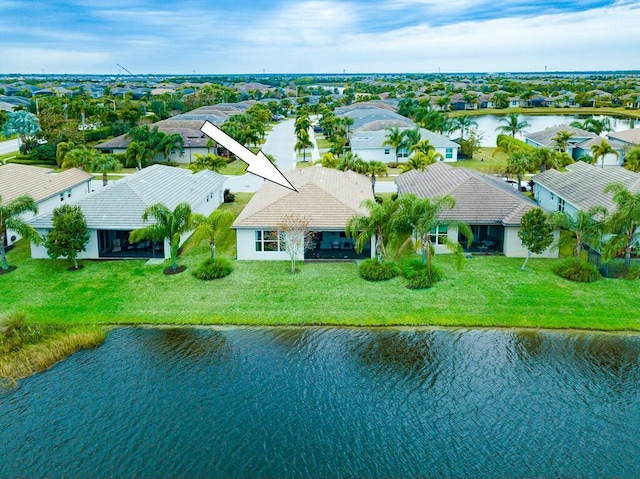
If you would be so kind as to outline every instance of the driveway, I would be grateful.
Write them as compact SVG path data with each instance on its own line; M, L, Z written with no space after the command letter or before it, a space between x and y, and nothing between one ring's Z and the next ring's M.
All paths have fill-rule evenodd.
M18 143L18 139L12 139L14 140L9 140L0 142L0 155L9 154L7 153L17 152L19 148Z
M287 119L275 125L268 135L262 149L264 153L273 155L276 159L276 165L281 172L286 172L296 167L296 156L294 148L296 140L294 130L294 119Z

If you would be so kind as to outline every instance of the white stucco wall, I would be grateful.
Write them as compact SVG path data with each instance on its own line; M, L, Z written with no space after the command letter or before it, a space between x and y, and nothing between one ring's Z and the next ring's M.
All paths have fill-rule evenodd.
M389 148L389 153L385 154L385 148L352 148L352 153L356 154L366 161L370 161L374 160L386 163L395 163L396 159L395 148ZM458 148L452 148L452 158L446 158L446 148L436 148L436 152L441 154L444 158L443 162L456 162L458 158ZM406 161L406 158L399 158L398 161L402 162Z
M287 253L283 251L256 251L256 234L254 229L236 229L237 251L237 260L288 260L290 259Z
M522 242L518 235L519 227L504 227L504 238L503 249L504 255L508 257L525 258L527 255L527 249L522 244ZM559 253L557 246L560 234L560 230L556 228L554 232L554 241L550 247L546 251L541 254L533 254L531 258L557 258Z

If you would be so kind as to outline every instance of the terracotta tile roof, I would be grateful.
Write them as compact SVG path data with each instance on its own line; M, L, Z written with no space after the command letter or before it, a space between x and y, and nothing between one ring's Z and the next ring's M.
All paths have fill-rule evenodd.
M53 174L53 170L29 165L12 164L0 165L0 194L3 204L24 194L31 196L37 203L92 179L93 175L76 168Z
M367 177L350 171L346 172L320 167L310 167L290 171L285 173L286 178L296 187L298 193L267 181L261 187L244 209L233 224L233 228L276 228L285 215L292 214L309 219L311 229L331 228L342 229L353 216L367 214L367 210L360 205L365 199L374 199L370 181Z
M399 194L414 194L420 197L427 197L432 198L437 196L450 195L456 200L455 208L442 212L441 218L462 221L471 224L488 224L519 225L522 217L528 210L537 207L536 203L522 195L500 179L463 168L454 168L442 162L438 162L427 167L424 172L414 170L401 174L396 178Z

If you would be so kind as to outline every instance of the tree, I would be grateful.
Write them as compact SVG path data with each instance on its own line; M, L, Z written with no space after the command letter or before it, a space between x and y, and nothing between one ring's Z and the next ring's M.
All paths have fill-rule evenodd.
M627 154L624 163L624 167L629 170L640 174L640 146L632 148Z
M444 158L441 153L436 152L434 148L425 152L421 151L417 151L414 155L409 158L405 164L403 164L401 168L403 172L414 170L424 171L426 167L438 161L442 161Z
M334 154L330 152L326 152L322 157L321 160L321 164L323 167L330 168L337 168L338 164L338 158L334 156Z
M404 234L407 238L397 251L401 252L408 245L413 243L414 234L421 251L429 281L433 283L433 257L435 253L433 232L438 230L439 225L457 226L460 233L471 243L473 239L473 235L469 226L465 223L453 220L444 220L439 217L445 210L452 209L455 205L455 199L449 195L439 196L432 198L420 198L412 194L400 197L399 202L399 208L393 219L391 226L394 236ZM447 235L436 235L440 243L445 245L449 250L456 254L460 265L464 259L463 249L457 241L449 239Z
M77 255L78 253L85 250L90 238L86 222L80 206L65 204L53 210L53 216L52 220L53 228L46 237L45 244L50 258L55 259L61 257L65 257L73 261L74 265L74 269L78 270Z
M365 167L363 173L369 176L371 180L372 190L375 196L375 191L376 177L384 177L388 175L388 169L386 164L380 161L374 160L365 163Z
M615 256L620 250L624 251L625 266L629 268L632 248L640 242L640 192L633 194L623 183L613 183L606 186L603 192L608 193L614 193L612 198L616 206L616 211L606 218L605 223L605 232L613 235L604 247L605 258L609 259Z
M506 173L517 177L518 183L518 191L522 191L521 188L522 177L532 169L532 164L533 162L530 154L522 150L517 150L510 154L507 160Z
M19 147L21 152L27 153L36 145L35 137L41 130L40 124L36 115L24 110L12 112L8 112L8 117L3 126L2 131L3 136L8 137L16 133L19 137Z
M88 166L90 171L96 173L102 173L103 186L108 185L108 173L120 171L122 169L122 165L113 154L98 154L89 162Z
M510 134L513 138L525 128L531 126L530 122L524 121L520 121L518 113L510 113L503 117L498 121L501 123L505 123L505 125L498 126L495 131L501 131Z
M27 195L23 195L13 199L6 203L3 203L1 194L0 196L0 256L2 269L6 271L9 269L6 256L5 244L4 240L8 230L16 231L19 235L27 239L36 244L41 244L41 238L37 231L27 223L20 217L25 213L30 213L37 214L38 208L36 203L33 198Z
M460 139L464 141L465 131L466 131L473 126L478 126L477 122L471 119L466 115L463 115L453 118L452 123L452 131L460 130Z
M532 161L539 169L541 173L545 171L552 168L557 169L561 164L560 160L561 158L556 151L546 147L541 147L534 150L532 156Z
M584 122L574 121L570 123L571 126L600 135L604 131L612 131L611 124L609 118L604 118L600 120L593 118L587 118Z
M58 166L62 166L66 154L76 148L76 144L71 141L67 142L59 142L56 146L56 161Z
M294 214L290 214L283 217L278 226L278 231L280 235L281 244L285 251L289 255L291 262L291 273L295 273L295 265L297 260L304 257L304 253L310 248L314 238L314 233L309 230L309 221L305 218L300 217Z
M397 126L392 128L387 128L387 134L385 139L382 144L382 146L389 146L395 150L396 162L397 164L399 157L399 148L404 145L405 138L403 133Z
M190 205L185 202L178 204L173 211L161 203L157 203L150 206L145 209L142 216L142 221L147 222L151 216L155 219L155 223L132 231L129 236L129 243L135 243L143 240L162 241L168 238L169 243L171 263L171 269L176 272L181 235L188 232L192 229L192 214Z
M565 130L561 130L556 133L552 140L556 145L556 149L561 152L565 152L569 142L574 135L574 132L569 132Z
M361 204L368 209L368 215L355 216L348 221L346 228L346 234L350 237L356 239L355 245L355 249L359 254L370 241L372 237L375 237L376 256L378 261L382 261L387 256L386 245L391 238L392 234L391 229L392 219L399 206L398 201L385 198L381 203L368 199Z
M151 162L155 155L154 151L145 141L132 141L128 146L125 155L127 166L133 164L137 164L137 168L139 169Z
M362 174L366 174L367 166L366 162L357 154L351 152L347 152L338 162L336 167L338 170L345 171L350 170Z
M611 154L619 158L619 153L608 143L606 139L601 139L601 142L597 145L591 145L592 156L593 154L592 163L597 164L597 159L602 157L601 168L604 168L604 162L606 156Z
M230 211L216 209L207 217L197 213L193 213L191 219L194 232L185 245L185 250L190 249L198 245L204 241L207 241L210 247L211 259L215 259L216 245L216 241L229 234L230 230L229 228L235 217Z
M297 134L297 140L294 147L296 151L303 151L303 162L306 162L306 149L312 147L313 145L310 138L308 130L300 130Z
M94 148L83 146L85 145L80 145L66 153L63 158L61 165L62 169L77 168L87 171L90 169L90 165L94 162L99 154Z
M206 169L218 172L227 165L227 160L223 157L208 153L204 155L196 153L195 156L195 160L188 165L188 168L194 172L198 172Z
M563 237L571 240L575 239L573 255L576 259L581 260L581 252L584 246L588 245L595 248L599 247L602 239L604 224L603 220L607 210L603 207L595 206L586 211L582 210L578 210L572 215L565 212L558 212L553 214L552 221L555 225L560 227L572 233L574 237ZM568 240L561 238L561 244Z
M552 244L554 239L553 230L554 228L547 216L541 208L533 208L523 215L521 221L521 226L518 235L522 242L522 245L528 249L527 256L520 270L524 270L528 261L532 254L540 254L546 250Z
M158 148L163 154L166 161L170 160L171 151L174 150L178 151L182 151L184 145L184 141L182 135L178 133L172 133L164 136L159 143ZM209 146L206 147L209 148Z
M418 128L414 129L404 130L403 134L404 140L401 146L405 148L410 151L413 146L417 144L421 141L421 136L420 132Z

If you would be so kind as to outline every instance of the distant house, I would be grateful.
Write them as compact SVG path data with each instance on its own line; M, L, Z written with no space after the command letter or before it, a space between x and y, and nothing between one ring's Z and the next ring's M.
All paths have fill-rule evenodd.
M304 259L350 259L371 257L375 249L373 241L359 254L354 251L354 240L346 236L345 229L348 222L354 216L368 214L368 210L361 205L364 200L373 199L371 184L367 177L350 171L344 172L317 166L289 171L285 175L298 191L296 192L267 181L261 187L237 218L232 227L236 231L238 260L284 260L289 259L278 231L278 226L286 215L294 215L309 221L309 229L315 233L314 242L311 249L305 254Z
M74 203L91 193L91 181L94 176L76 168L53 174L53 170L34 166L15 164L0 165L0 192L3 204L23 195L30 195L37 204L39 214L51 212L54 208L67 203ZM7 246L11 245L21 238L16 232L9 231L3 239ZM32 218L33 214L27 214L21 219L28 220Z
M554 169L547 170L532 177L534 184L533 190L535 199L540 206L549 211L563 211L572 215L579 210L585 211L594 206L602 206L610 210L616 209L611 194L606 194L602 191L608 185L615 182L623 183L633 192L640 192L640 174L632 172L621 167L612 166L604 169L584 162L577 162L567 166L567 172L560 172Z
M388 145L383 145L387 138L388 130L385 129L373 130L362 129L355 132L351 139L351 151L368 161L375 160L390 163L396 161L396 150ZM456 162L458 158L458 154L459 144L452 141L446 136L421 128L419 130L423 140L427 139L435 147L436 152L441 154L444 162ZM400 148L398 151L398 160L404 161L413 154L406 148ZM404 127L399 130L406 130L411 128Z
M153 165L121 180L114 182L107 187L81 199L77 204L82 208L90 233L90 239L86 251L79 253L78 258L102 259L109 258L168 258L170 254L168 241L160 242L143 241L136 243L128 243L130 231L150 224L142 221L144 209L156 203L162 203L172 210L182 201L191 204L192 211L208 215L222 203L225 177L214 172L206 170L195 174L188 170L161 165ZM29 222L41 235L46 236L52 227L52 212L34 218ZM48 258L45 247L31 244L31 254L33 258Z
M640 146L640 128L635 128L627 130L615 132L610 132L606 134L607 138L624 144L628 148L632 148L636 146Z
M545 147L555 149L557 145L553 139L559 132L564 131L572 134L565 151L575 160L585 157L592 157L591 147L594 145L599 145L603 138L591 132L568 125L559 125L540 131L528 133L524 134L524 142L537 148ZM618 156L611 154L605 155L604 162L604 166L618 166L623 163L625 156L625 145L617 140L612 139L607 142L617 151ZM599 159L599 163L603 160Z
M518 236L522 217L527 211L537 207L535 203L516 191L511 186L497 178L463 168L455 168L443 163L436 163L427 167L424 172L413 170L395 177L399 195L413 194L419 197L427 197L432 198L445 195L451 195L456 203L453 209L444 211L440 217L444 220L454 220L467 223L472 229L474 240L471 246L467 245L466 240L459 233L458 228L441 225L432 232L432 240L435 246L436 253L449 253L442 237L459 242L467 251L499 253L509 257L527 257L527 251ZM557 249L549 249L538 257L553 258L557 257ZM556 230L555 235L557 240L560 233Z

